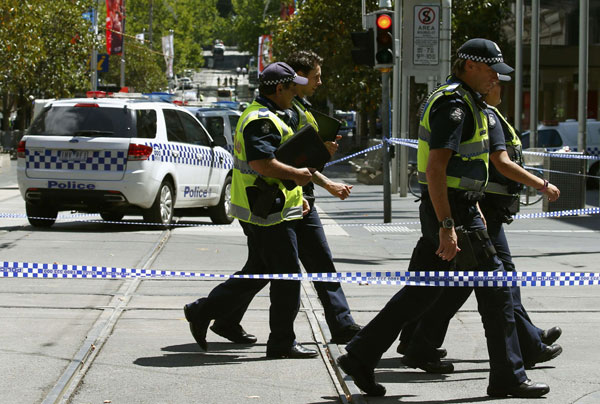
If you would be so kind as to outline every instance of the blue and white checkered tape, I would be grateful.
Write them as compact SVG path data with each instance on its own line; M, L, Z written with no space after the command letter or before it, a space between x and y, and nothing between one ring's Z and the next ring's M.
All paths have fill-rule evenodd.
M36 150L26 149L26 154L25 161L27 169L76 170L101 171L108 171L117 172L125 170L127 155L126 151L108 150L101 150L91 151L85 161L64 161L60 159L60 150L56 149L52 149Z
M600 273L572 272L499 272L477 271L423 271L319 273L259 274L232 275L177 271L72 265L17 262L5 262L1 263L0 278L56 278L81 279L166 278L225 279L231 278L254 279L312 281L386 285L438 286L451 287L502 287L519 286L523 287L542 286L600 286Z
M153 161L169 162L177 164L182 164L229 169L233 169L233 159L230 153L224 150L218 149L213 149L207 146L191 145L168 143L159 143L149 142L145 144L151 146L154 150L149 159ZM214 163L213 160L213 152L214 154Z

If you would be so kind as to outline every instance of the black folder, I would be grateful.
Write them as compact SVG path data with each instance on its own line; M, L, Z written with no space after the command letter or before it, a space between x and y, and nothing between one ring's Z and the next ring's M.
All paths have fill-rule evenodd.
M275 157L281 162L297 168L308 167L321 171L326 163L330 160L331 156L317 132L311 125L306 125L280 146L275 153ZM283 181L287 189L292 189L296 186L294 181Z
M317 122L318 128L318 133L323 141L335 141L338 133L341 126L341 121L337 119L311 108L310 111L314 117Z

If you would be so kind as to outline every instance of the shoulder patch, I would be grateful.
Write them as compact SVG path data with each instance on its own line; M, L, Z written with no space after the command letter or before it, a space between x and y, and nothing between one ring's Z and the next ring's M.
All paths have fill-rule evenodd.
M271 132L271 126L272 128L271 122L267 120L268 121L264 122L261 126L261 129L262 133L267 134Z
M490 129L494 129L496 127L497 123L497 121L494 113L490 113L489 115L488 113L488 125Z
M450 112L449 117L453 122L459 123L463 120L464 116L464 113L462 109L458 107L454 107L456 108L452 108Z

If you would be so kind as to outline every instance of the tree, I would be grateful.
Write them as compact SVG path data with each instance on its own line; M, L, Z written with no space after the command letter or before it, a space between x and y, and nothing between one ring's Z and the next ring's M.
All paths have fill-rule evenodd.
M375 120L375 116L380 104L381 94L380 71L367 67L354 65L351 56L352 43L350 32L361 31L361 1L331 0L325 2L318 0L305 0L299 7L296 14L288 20L278 20L273 35L274 54L277 60L285 60L291 53L304 49L311 49L323 58L322 72L323 84L312 101L324 108L328 99L339 109L358 110L362 117L362 122L366 122L368 114L373 124ZM376 3L371 0L368 4L369 9L376 9ZM370 134L375 135L374 124Z
M29 96L61 97L72 94L83 86L89 71L89 56L92 40L89 21L82 18L82 14L90 9L92 2L88 0L75 0L68 2L50 2L42 0L1 0L0 15L0 58L3 62L0 66L0 89L3 115L2 130L8 130L10 112L16 104L18 116L18 129L24 129L31 103L27 100Z

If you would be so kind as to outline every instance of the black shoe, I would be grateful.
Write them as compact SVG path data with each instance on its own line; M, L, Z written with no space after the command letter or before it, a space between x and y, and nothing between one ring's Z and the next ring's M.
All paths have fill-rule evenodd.
M370 369L364 366L356 359L348 354L340 356L337 360L337 365L348 375L353 378L355 385L370 396L384 396L386 393L386 388L382 385L375 382L373 369Z
M335 344L347 344L363 327L355 323L345 328L339 332L332 336L331 342Z
M553 344L547 347L537 356L533 362L529 362L525 363L525 369L531 369L538 363L546 362L551 360L555 358L561 354L563 350L561 346L557 344Z
M285 358L298 359L312 358L318 356L318 351L311 349L305 347L299 344L295 344L295 345L291 347L289 351L285 352L270 352L268 349L266 356L272 359L281 359Z
M241 325L237 324L232 326L219 326L216 320L210 328L213 332L222 337L234 343L241 344L253 344L257 342L257 337L251 334L249 334L243 329Z
M210 323L210 319L197 320L193 321L187 305L183 308L186 320L188 321L191 333L195 340L202 350L208 351L208 348L206 339L207 329Z
M452 363L445 361L422 361L416 358L406 355L401 358L401 362L406 366L412 368L418 368L423 370L428 373L441 374L451 373L454 371L454 367Z
M561 328L557 326L551 328L546 330L542 333L541 340L544 344L549 345L551 345L561 336L562 332Z
M540 397L548 393L550 389L548 385L541 383L535 383L528 379L526 381L514 387L510 388L493 388L492 386L488 386L487 390L487 394L492 397L504 397L509 396L523 398L535 398Z
M401 341L398 346L397 349L397 353L403 355L407 354L406 353L409 345ZM439 359L444 359L447 355L447 350L444 348L436 348L436 351L439 357Z

